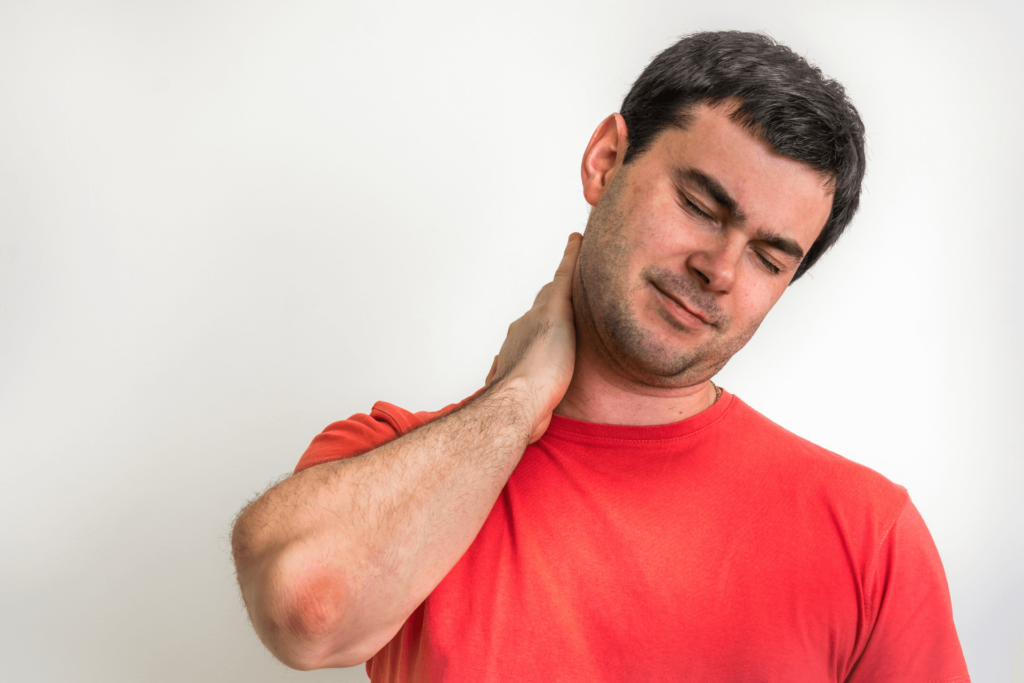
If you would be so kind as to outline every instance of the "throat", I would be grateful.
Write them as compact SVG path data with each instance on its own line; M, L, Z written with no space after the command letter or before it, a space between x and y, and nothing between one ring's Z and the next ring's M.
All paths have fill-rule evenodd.
M626 386L615 373L602 372L600 367L586 361L578 355L574 375L565 395L553 412L558 415L587 422L637 426L668 424L687 419L714 405L723 391L708 379L693 386L672 389L644 386Z

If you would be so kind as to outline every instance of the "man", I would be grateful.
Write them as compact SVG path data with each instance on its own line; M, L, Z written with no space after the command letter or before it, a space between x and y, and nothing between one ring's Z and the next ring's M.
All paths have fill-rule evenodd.
M255 630L274 655L296 669L349 666L365 661L373 681L968 681L942 566L928 531L902 486L782 430L710 380L746 342L784 291L834 243L856 210L864 169L863 126L840 86L786 48L761 35L727 32L690 35L654 59L615 113L598 126L582 159L583 194L593 207L585 238L572 235L554 279L541 290L531 310L511 326L480 393L436 413L411 413L386 403L330 426L314 440L292 475L241 513L232 536L239 581Z

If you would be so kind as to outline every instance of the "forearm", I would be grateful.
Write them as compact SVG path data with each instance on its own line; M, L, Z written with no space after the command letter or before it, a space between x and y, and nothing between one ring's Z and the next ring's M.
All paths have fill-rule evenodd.
M351 665L363 661L383 646L450 570L472 542L526 447L535 421L522 385L501 382L458 411L362 456L310 468L280 483L245 510L236 524L232 540L240 585L255 628L268 648L285 663L298 668Z

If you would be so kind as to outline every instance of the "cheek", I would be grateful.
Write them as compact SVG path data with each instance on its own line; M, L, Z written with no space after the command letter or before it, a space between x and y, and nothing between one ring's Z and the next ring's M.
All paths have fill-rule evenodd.
M592 296L612 289L621 290L637 251L638 243L642 243L642 235L638 235L635 214L630 211L631 202L619 201L625 197L618 196L607 202L602 202L593 211L588 222L582 247L578 267L587 288Z
M736 294L736 308L733 314L733 319L738 328L747 331L757 328L773 307L785 290L780 287L774 287L757 283Z
M680 209L670 193L663 188L654 187L643 190L638 189L627 215L627 221L639 240L646 244L654 242L677 241L686 234L685 226L681 223Z
M694 235L679 221L678 210L673 207L665 207L655 202L637 205L624 216L623 234L621 242L624 251L628 253L628 269L635 281L641 272L652 266L678 271L681 267L686 255L698 248L699 244Z

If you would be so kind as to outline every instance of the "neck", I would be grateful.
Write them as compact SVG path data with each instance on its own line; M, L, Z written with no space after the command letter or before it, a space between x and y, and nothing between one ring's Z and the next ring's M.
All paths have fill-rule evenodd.
M619 374L594 353L590 353L586 345L578 345L573 376L567 391L554 411L557 415L595 423L630 425L636 426L666 424L686 419L703 411L715 403L718 393L709 379L689 387L677 388L652 387L633 382Z

